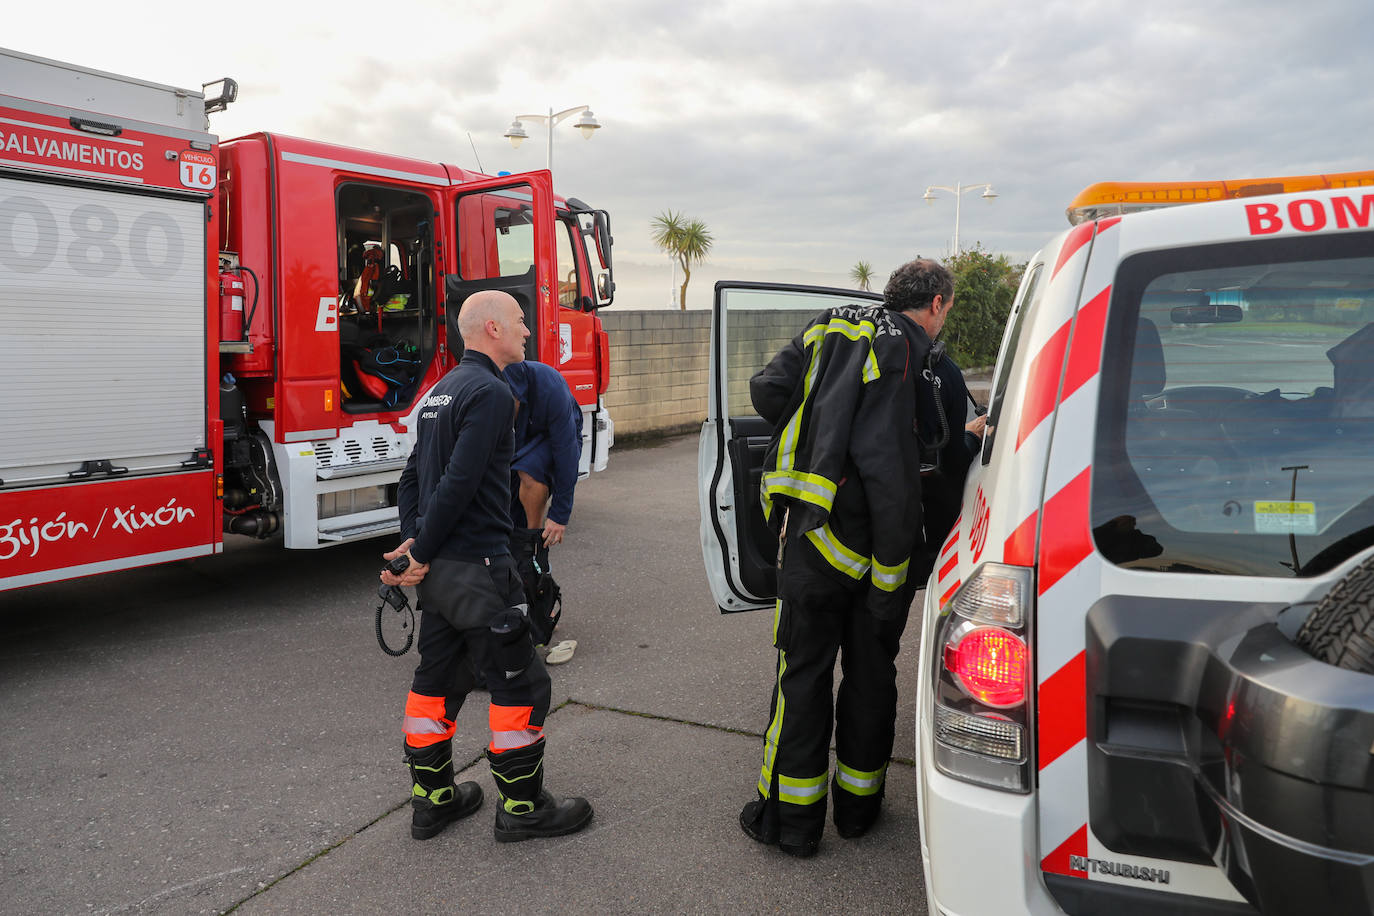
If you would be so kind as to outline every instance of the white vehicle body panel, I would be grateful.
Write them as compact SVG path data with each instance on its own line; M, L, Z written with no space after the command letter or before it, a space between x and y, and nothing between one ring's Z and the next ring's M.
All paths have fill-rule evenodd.
M1087 223L1055 238L1031 259L998 359L997 377L1006 371L1004 407L983 464L975 461L965 484L963 514L947 542L927 587L922 621L916 747L922 852L930 914L1061 913L1043 878L1046 873L1221 901L1245 901L1216 866L1113 853L1090 827L1083 663L1087 612L1101 597L1115 595L1296 604L1316 600L1364 557L1351 557L1329 572L1306 578L1143 572L1112 564L1095 549L1088 511L1101 366L1118 356L1104 332L1113 281L1121 261L1140 252L1310 234L1319 222L1327 233L1370 228L1370 218L1348 217L1343 228L1333 197L1360 197L1370 189L1344 189L1171 208ZM1035 691L1031 752L1037 775L1030 794L1020 795L963 782L935 769L932 751L935 657L927 648L937 640L941 609L983 562L1036 566L1036 603L1031 643ZM1100 871L1087 859L1167 873L1167 883ZM1284 227L1258 235L1252 204L1274 205ZM1018 343L1011 340L1017 310L1032 308ZM1025 296L1038 268L1040 286Z

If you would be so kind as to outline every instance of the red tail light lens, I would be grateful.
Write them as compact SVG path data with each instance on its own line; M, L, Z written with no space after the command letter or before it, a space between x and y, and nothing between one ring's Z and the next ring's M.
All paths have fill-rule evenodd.
M947 669L957 676L964 689L975 699L988 706L1000 708L1019 705L1025 698L1028 651L1026 643L1015 634L1001 628L984 626L971 629L956 642L945 646L943 660Z

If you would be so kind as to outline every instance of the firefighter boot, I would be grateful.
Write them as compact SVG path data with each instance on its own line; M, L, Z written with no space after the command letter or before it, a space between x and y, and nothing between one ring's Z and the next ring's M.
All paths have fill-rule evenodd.
M483 795L481 787L472 781L454 785L454 772L450 742L443 741L422 749L406 746L407 763L412 776L412 837L421 840L432 838L442 831L452 822L475 812L482 805Z
M785 826L780 823L780 803L771 804L761 796L743 806L739 819L741 828L746 835L757 842L767 845L776 845L786 854L800 858L808 858L817 854L823 829L824 808L821 809L821 821L819 827L813 824L792 826Z
M495 815L494 834L497 842L516 842L531 838L554 837L574 833L584 828L592 820L593 808L586 799L578 797L558 799L543 789L543 768L544 742L542 738L530 745L497 753L486 751L501 802Z
M833 821L837 832L842 838L853 839L865 835L877 820L880 814L884 792L884 786L880 784L876 790L864 795L856 794L842 783L838 771L832 782L832 792L834 799Z

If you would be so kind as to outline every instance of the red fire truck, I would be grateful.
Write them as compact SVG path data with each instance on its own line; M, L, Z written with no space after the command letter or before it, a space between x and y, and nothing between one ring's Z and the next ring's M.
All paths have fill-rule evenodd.
M558 367L584 411L582 473L603 469L614 431L600 398L608 386L608 341L596 312L612 299L610 217L572 198L555 197L545 171L494 178L451 166L262 132L221 143L208 130L208 115L233 101L237 87L226 79L205 95L0 49L0 437L0 590L221 552L224 531L264 538L281 531L285 547L311 549L399 531L395 489L412 444L405 421L417 398L460 357L457 306L477 289L504 289L522 303L531 332L527 356Z

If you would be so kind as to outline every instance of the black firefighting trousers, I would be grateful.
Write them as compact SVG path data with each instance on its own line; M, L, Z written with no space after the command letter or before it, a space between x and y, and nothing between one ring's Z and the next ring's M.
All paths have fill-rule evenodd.
M867 610L868 578L842 583L823 569L823 561L806 545L788 545L784 550L774 622L774 643L779 655L758 791L768 806L776 806L777 822L786 834L817 837L823 828L829 779L829 748L833 718L837 760L834 782L837 820L849 809L874 804L881 798L887 764L892 752L897 697L895 660L908 613L905 609L897 619L879 620ZM837 653L841 662L841 683L832 705L833 674Z

